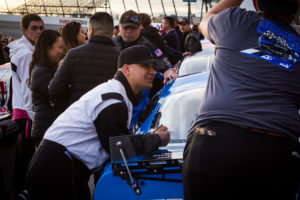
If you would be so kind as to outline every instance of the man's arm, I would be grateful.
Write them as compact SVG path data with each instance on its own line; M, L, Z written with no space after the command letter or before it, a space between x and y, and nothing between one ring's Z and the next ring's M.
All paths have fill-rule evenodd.
M172 80L178 77L178 76L171 67L170 69L166 70L163 74L164 79L164 83L169 82L167 81Z
M152 44L147 38L143 37L142 38L143 42L140 44L146 45L149 49L151 51L156 55L158 59L159 59L165 64L164 68L159 71L159 72L163 73L164 81L164 82L168 82L166 81L171 80L177 77L177 75L171 67L172 67L171 63L169 61L165 56L162 51ZM167 49L167 46L166 47Z
M126 104L122 102L116 103L109 106L102 110L98 115L94 122L98 136L100 140L101 144L108 153L110 153L109 142L109 137L115 136L130 135L128 128L127 129L128 112ZM144 153L156 150L159 146L167 144L165 138L166 132L162 131L156 134L140 135L132 135L130 139L136 144L135 148L138 153Z
M209 20L212 16L217 14L225 9L237 6L240 6L243 1L244 0L222 0L208 11L207 13L201 21L199 28L201 32L204 36L205 38L209 38L208 33L208 24Z
M26 53L21 56L19 61L20 65L17 69L17 73L20 79L21 84L20 82L21 91L22 97L23 95L25 105L24 105L27 112L31 119L33 116L31 95L31 91L29 87L28 86L27 81L29 77L29 65L32 59L32 53Z
M51 100L55 101L53 102L55 103L59 102L66 97L69 92L69 86L71 82L72 71L73 59L69 57L69 54L67 54L62 63L57 70L48 87Z
M20 79L21 85L21 90L22 94L24 97L25 99L27 89L29 89L28 86L27 81L29 77L29 65L32 59L32 54L30 53L26 53L28 54L22 54L24 55L20 56L20 61L19 59L20 66L17 67L17 73Z
M166 46L166 54L168 57L172 56L176 57L180 57L181 59L182 55L182 52L173 48L168 46L167 44Z

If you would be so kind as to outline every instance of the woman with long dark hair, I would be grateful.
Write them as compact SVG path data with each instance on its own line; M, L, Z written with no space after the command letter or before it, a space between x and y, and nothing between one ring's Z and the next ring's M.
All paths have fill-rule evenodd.
M83 32L83 30L80 23L73 21L71 21L63 26L61 30L61 35L63 40L64 54L65 55L70 49L78 46L84 44L86 39L86 35Z
M55 105L51 104L51 99L48 90L48 86L55 72L62 57L63 53L63 42L61 37L59 33L55 31L51 30L45 30L39 37L36 43L34 51L33 50L32 60L29 66L29 75L28 84L32 92L32 101L34 108L34 116L32 128L31 135L35 142L36 146L38 146L48 128L53 122L61 112L63 105Z

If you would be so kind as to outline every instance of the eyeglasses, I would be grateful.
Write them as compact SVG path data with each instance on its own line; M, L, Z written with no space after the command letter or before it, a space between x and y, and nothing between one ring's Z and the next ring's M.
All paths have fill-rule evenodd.
M32 25L31 30L36 31L38 29L42 31L43 29L44 31L44 26L33 26Z

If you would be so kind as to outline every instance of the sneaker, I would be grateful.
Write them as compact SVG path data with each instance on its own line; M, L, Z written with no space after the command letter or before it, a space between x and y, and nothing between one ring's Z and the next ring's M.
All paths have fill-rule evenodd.
M26 190L24 190L16 196L16 200L28 200L28 191Z

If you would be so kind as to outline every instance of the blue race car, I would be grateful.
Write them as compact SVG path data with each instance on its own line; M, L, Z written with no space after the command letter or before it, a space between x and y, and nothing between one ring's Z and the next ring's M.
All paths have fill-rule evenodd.
M157 151L144 155L135 155L133 145L117 137L111 138L111 162L107 163L97 184L94 193L94 200L113 199L183 199L183 191L181 171L183 160L183 151L187 136L189 126L196 113L206 87L208 76L208 72L204 72L181 77L167 83L153 98L139 118L135 126L136 131L135 134L146 134L150 132L160 124L166 125L171 133L171 140L168 146L161 148ZM122 142L122 147L117 148L118 142Z
M167 147L160 148L158 151L143 155L135 155L134 150L134 145L130 144L118 137L113 137L111 144L111 162L107 163L98 182L94 191L94 200L117 199L128 199L132 200L139 199L184 199L181 171L183 160L183 151L186 141L188 129L197 111L206 87L209 72L203 72L180 77L167 83L153 98L139 118L135 126L135 134L147 134L161 124L166 125L171 133L171 140ZM116 144L123 141L123 147L118 149ZM300 182L299 184L297 200L300 200ZM121 150L127 159L123 160Z

